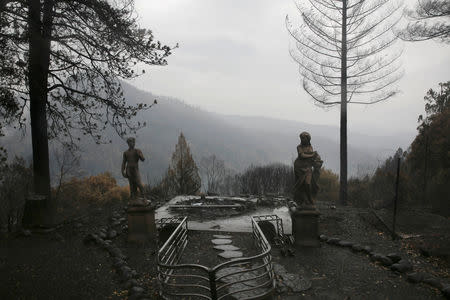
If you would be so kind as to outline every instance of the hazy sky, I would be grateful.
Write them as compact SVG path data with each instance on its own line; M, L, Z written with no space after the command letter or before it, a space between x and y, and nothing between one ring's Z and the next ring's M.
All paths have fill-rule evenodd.
M339 106L325 110L314 105L302 88L297 66L289 54L289 47L294 44L285 27L286 14L295 21L301 19L293 0L135 0L141 26L152 29L156 38L169 45L180 45L169 58L168 66L147 68L148 72L131 83L136 86L156 94L176 97L191 105L215 112L238 115L257 115L320 124L339 125ZM399 83L402 93L386 102L369 106L354 105L349 108L348 119L350 132L354 130L364 133L381 135L404 133L411 136L415 135L418 115L422 113L424 105L423 96L430 87L437 88L437 83L450 80L450 46L434 42L406 43L403 63L405 74ZM407 0L409 6L416 1Z

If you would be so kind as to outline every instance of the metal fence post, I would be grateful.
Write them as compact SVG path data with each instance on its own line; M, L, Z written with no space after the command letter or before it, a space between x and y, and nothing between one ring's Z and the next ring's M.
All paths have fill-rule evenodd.
M216 276L215 278L216 273L215 270L210 268L208 272L210 285L211 300L217 300L217 293L216 280Z
M398 193L399 186L400 168L401 159L399 156L398 158L397 173L395 191L394 207L393 216L393 220L392 237L393 241L396 237L396 231L395 233L396 227L396 217L397 211Z

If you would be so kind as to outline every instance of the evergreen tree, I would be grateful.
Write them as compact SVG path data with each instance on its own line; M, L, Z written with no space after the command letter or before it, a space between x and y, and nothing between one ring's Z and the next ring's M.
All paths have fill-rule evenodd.
M178 195L192 195L199 192L201 185L201 180L199 175L198 168L193 158L183 133L180 134L175 150L172 155L171 163L168 170L166 180L168 181L172 193Z

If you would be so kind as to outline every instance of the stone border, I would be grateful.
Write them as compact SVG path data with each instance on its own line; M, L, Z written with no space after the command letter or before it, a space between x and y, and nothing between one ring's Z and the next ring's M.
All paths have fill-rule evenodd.
M136 299L148 300L152 298L152 296L145 293L145 289L136 280L139 276L136 270L132 269L128 264L127 259L128 259L118 247L114 245L113 240L121 234L127 232L128 228L126 217L121 217L119 213L115 212L111 218L110 216L110 225L102 228L96 232L87 234L84 238L83 241L85 245L96 245L107 252L108 252L112 259L112 266L116 271L119 276L119 281L127 292L129 300L138 300ZM113 229L122 225L122 230Z
M386 255L373 251L372 247L366 245L366 246L356 243L350 241L342 240L336 237L329 237L323 234L318 237L323 242L332 245L338 246L351 249L354 253L362 253L368 255L371 261L383 266L388 267L393 271L399 274L405 274L408 281L415 284L422 282L440 290L447 299L450 299L450 283L447 283L440 279L430 274L423 272L414 272L414 267L410 261L402 258L398 253L391 253Z

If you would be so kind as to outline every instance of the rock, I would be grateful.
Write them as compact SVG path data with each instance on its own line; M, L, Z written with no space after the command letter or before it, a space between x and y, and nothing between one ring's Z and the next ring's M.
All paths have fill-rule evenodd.
M64 237L60 234L59 233L55 233L54 238L56 241L63 242L65 241Z
M396 263L391 266L391 268L392 270L397 271L401 273L405 273L413 270L413 266L412 265L409 261L403 259Z
M340 241L340 239L338 238L329 238L327 241L328 244L337 245Z
M26 229L23 229L20 231L20 235L23 236L31 236L31 230Z
M131 295L126 299L131 300L141 300L142 298L142 294L132 294L134 295Z
M98 236L102 239L106 239L107 237L106 233L105 233L102 231L101 230L98 234Z
M138 284L137 280L133 279L128 280L125 284L124 287L129 290L130 289L134 286L138 286Z
M410 282L414 283L418 283L422 281L424 277L424 274L422 273L415 272L407 274L407 280Z
M277 263L273 263L273 268L275 273L279 276L281 280L277 282L277 289L281 292L301 292L307 290L312 287L312 282L299 274L288 273L285 268Z
M122 253L122 251L121 250L115 247L114 247L109 251L112 256L119 258L123 260L127 257Z
M86 245L92 244L96 243L96 240L97 236L91 233L87 234L83 239L83 243Z
M126 266L123 266L119 269L121 273L131 273L132 269L129 267L125 265Z
M382 255L378 257L376 261L380 263L382 265L387 267L392 265L393 263L391 259L383 255Z
M122 223L121 222L117 220L118 221L113 222L112 225L114 227L118 226Z
M212 236L216 239L230 239L233 237L229 235L214 235Z
M242 255L244 254L240 251L225 251L218 254L218 256L219 256L226 259L232 258L236 258L244 256Z
M113 266L117 268L121 267L121 266L126 264L126 262L120 257L114 257L113 260Z
M430 285L438 289L442 289L443 286L440 280L437 278L431 275L425 275L422 281L422 282Z
M441 290L442 294L448 299L450 299L450 284L448 284L444 286L443 287Z
M301 292L307 290L312 286L312 282L303 278L297 274L294 274L288 273L282 276L282 279L283 277L282 284L283 284L287 287L293 292L296 293Z
M345 247L352 247L353 243L349 241L341 241L337 244L340 246Z
M387 255L386 256L390 259L391 259L393 263L397 263L398 262L402 259L400 255L396 253L391 253Z
M214 246L214 249L218 250L227 251L236 251L240 249L240 248L233 245L228 244L226 245L220 245Z
M82 223L76 223L75 226L76 229L78 229L82 227L83 226Z
M231 244L232 242L232 240L228 239L214 239L210 241L212 242L212 243L216 245L220 245Z
M277 288L277 292L280 294L281 294L289 292L289 288L286 286L281 282L280 282L276 284Z
M137 271L133 269L132 271L131 269L131 273L130 273L133 278L136 278L138 275Z
M108 239L112 239L116 237L117 235L117 234L116 230L110 230L108 233Z
M364 249L363 248L360 244L356 244L352 245L352 250L355 252L360 252Z
M120 277L120 282L125 282L133 278L132 277L130 273L131 272L125 272L121 274Z
M381 253L375 252L371 252L370 254L369 252L370 258L370 260L376 262L379 258L383 256Z
M362 249L362 251L368 254L370 254L372 252L372 248L369 246L364 246Z
M319 237L319 238L321 241L325 241L325 243L328 239L328 236L324 235L325 234L321 234Z
M129 290L129 294L131 295L138 294L142 294L144 292L144 288L143 288L139 286L134 286L130 289Z

